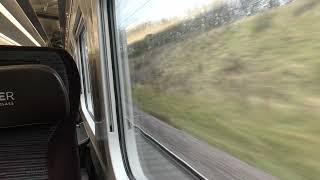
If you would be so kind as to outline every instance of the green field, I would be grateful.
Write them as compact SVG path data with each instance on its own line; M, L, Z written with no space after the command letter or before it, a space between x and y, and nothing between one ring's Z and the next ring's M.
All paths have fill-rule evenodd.
M264 12L206 32L196 32L188 34L182 41L168 42L167 44L149 49L138 55L130 58L131 73L134 80L134 101L140 108L177 128L182 130L239 158L281 179L290 180L320 180L320 0L297 0L290 4Z

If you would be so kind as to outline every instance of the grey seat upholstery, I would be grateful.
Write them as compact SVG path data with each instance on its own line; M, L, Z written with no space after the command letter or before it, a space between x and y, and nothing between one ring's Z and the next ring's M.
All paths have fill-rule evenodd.
M75 180L80 179L79 161L75 128L76 126L75 122L78 117L78 113L80 94L80 90L79 75L75 64L71 57L64 51L45 48L17 47L0 46L0 179L7 179L12 180L19 179L41 180L39 179L60 180Z

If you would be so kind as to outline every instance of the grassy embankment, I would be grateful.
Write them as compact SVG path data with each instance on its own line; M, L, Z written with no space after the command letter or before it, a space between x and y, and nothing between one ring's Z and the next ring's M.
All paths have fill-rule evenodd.
M141 109L154 115L174 126L247 162L275 176L288 180L317 180L320 176L320 10L320 4L315 0L297 0L291 4L249 17L243 19L228 25L202 33L193 34L179 42L170 42L160 47L152 48L135 57L130 59L133 74L135 78L134 89L134 96L135 102Z

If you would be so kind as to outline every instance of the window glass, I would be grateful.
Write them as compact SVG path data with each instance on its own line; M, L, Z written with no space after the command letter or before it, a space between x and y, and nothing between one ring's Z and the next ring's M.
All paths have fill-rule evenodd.
M124 104L133 110L134 116L133 123L140 163L147 179L194 179L194 173L210 179L256 179L317 180L320 176L320 33L320 0L314 0L118 0L115 7L116 13L116 24L121 63L127 64L129 68L124 70L130 77L130 81L121 86L131 93L125 93L128 99L132 98L133 102Z
M88 56L87 36L87 34L85 30L83 30L80 34L79 40L81 59L81 66L82 74L83 88L83 92L85 96L85 101L87 109L91 115L92 117L94 114L93 108L92 93L91 77L90 75L91 71L90 70L90 66Z

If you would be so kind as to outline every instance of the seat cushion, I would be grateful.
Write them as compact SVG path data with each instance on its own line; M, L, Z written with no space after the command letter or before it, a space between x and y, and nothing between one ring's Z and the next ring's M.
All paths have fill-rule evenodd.
M24 123L24 129L19 129L23 127L13 126L9 124L11 131L6 128L0 128L0 143L0 180L5 179L26 179L31 180L35 179L64 180L80 180L79 158L78 155L76 133L75 129L76 125L75 123L79 115L80 91L80 79L76 64L73 59L66 51L59 49L55 49L40 47L30 47L0 46L0 66L29 65L44 65L49 67L56 71L62 80L67 92L69 99L70 112L67 119L52 118L53 122L59 122L53 126L48 124L36 124L28 125L29 123ZM22 78L21 82L27 83ZM8 93L10 99L12 93ZM21 153L21 157L15 155ZM19 131L19 136L15 133ZM24 141L19 141L20 137ZM10 161L6 161L7 156ZM40 117L40 122L43 122ZM20 166L22 163L24 167ZM34 147L31 148L30 144ZM16 138L11 137L16 136Z
M18 127L6 129L1 129L0 134L1 139L0 144L0 180L48 180L48 141L49 137L52 132L53 128L47 125L37 125L39 126Z

